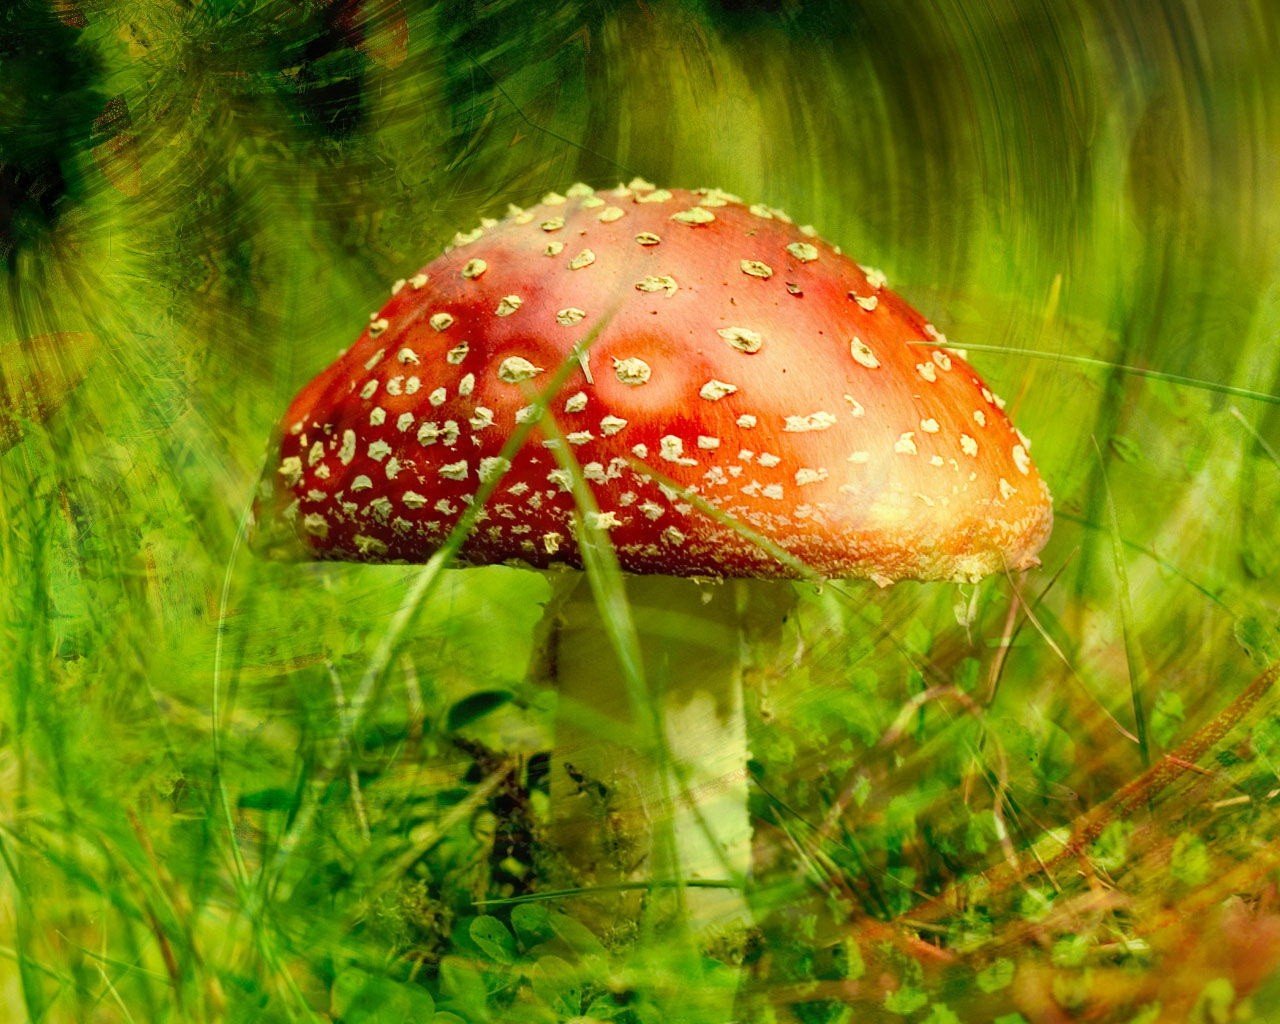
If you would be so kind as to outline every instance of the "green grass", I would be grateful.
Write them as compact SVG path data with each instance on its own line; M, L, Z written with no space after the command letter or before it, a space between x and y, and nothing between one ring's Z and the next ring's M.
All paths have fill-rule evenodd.
M318 5L85 3L83 29L35 7L4 15L0 35L22 43L0 73L0 165L62 174L66 192L47 210L25 184L5 211L0 317L6 383L18 342L58 330L97 338L86 380L0 458L0 1019L51 1022L491 1021L722 1024L726 1000L742 1022L1117 1022L1268 1020L1280 1013L1280 719L1272 686L1280 642L1280 188L1269 168L1280 143L1279 22L1263 3L1154 4L1140 12L1078 4L803 4L731 15L718 3L440 6L368 3L368 39L325 29ZM268 563L243 544L244 519L273 425L294 391L353 337L388 285L477 218L580 178L601 185L635 174L669 185L715 185L780 206L887 273L1004 394L1056 496L1058 524L1039 571L971 586L799 584L797 613L749 651L757 935L700 946L675 931L624 919L593 931L576 920L539 837L550 816L541 766L551 746L556 697L529 672L548 580L513 568L381 567ZM638 696L647 682L608 550L596 547L591 579Z

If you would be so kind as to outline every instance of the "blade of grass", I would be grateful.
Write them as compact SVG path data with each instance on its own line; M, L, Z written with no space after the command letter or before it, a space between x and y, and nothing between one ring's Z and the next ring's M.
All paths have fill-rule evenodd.
M650 698L650 682L646 677L638 631L632 618L616 554L606 531L594 524L599 509L578 463L553 418L548 417L546 429L559 468L568 474L576 508L575 525L578 547L586 574L607 637L620 666L634 720L642 723L641 756L654 758L660 807L673 808L677 796L671 792L671 774L678 771L663 730L662 700ZM659 871L682 878L672 815L666 815L656 828ZM687 781L677 776L682 798L687 796ZM705 822L699 816L699 827L711 838ZM675 888L683 912L683 888ZM646 920L646 929L653 922Z
M833 831L828 831L826 823L819 824L812 822L787 802L757 781L757 786L773 805L801 824L815 836L815 842L807 846L800 843L780 820L779 825L797 845L806 850L806 858L816 864L819 859L830 863L830 857L822 853L822 847L827 844L834 844L852 856L870 891L871 900L876 904L874 908L870 907L861 893L853 893L863 905L866 912L887 922L892 916L882 890L876 878L872 876L870 864L863 850L852 834L846 831L843 838L836 838ZM850 889L834 871L820 868L825 890L835 885L849 895Z
M338 715L339 726L336 741L339 747L340 755L347 763L347 773L353 812L356 818L362 842L367 847L371 841L371 835L351 742L352 717L345 695L341 679L333 662L326 662L326 666L333 690L335 705Z
M1232 396L1280 406L1280 395L1240 387L1181 375L1159 370L1123 364L1103 359L1062 352L1053 352L1024 348L982 344L970 344L962 346L967 350L1036 358L1067 363L1112 371L1120 373ZM932 346L932 341L912 341L909 345Z
M352 701L360 724L372 712L371 702L381 683L391 662L398 653L422 605L438 583L442 570L450 564L471 532L488 499L496 489L506 472L494 474L478 488L473 500L438 550L423 567L382 636ZM499 453L507 466L533 431L542 421L550 400L558 392L578 364L576 352L561 363L534 401L540 414L517 426ZM604 313L578 347L587 350L611 320L617 305Z
M1133 608L1118 514L1101 450L1095 436L1092 440L1099 465L1109 523L1114 566L1117 579L1118 598L1130 691L1138 743L1143 766L1149 767L1150 757L1144 701L1144 693L1148 684L1145 661L1135 629Z
M551 901L599 894L683 888L706 889L741 889L743 883L731 880L709 879L680 879L659 879L631 882L620 882L597 886L578 887L555 890L548 890L518 896L473 900L472 905L478 907L511 906L520 904Z
M1008 610L1008 618L1001 638L1001 642L989 673L987 694L983 702L988 707L994 702L1009 652L1020 634L1025 620L1013 621L1019 608L1025 608L1029 611L1040 604L1048 593L1060 579L1079 549L1078 548L1069 553L1029 605L1020 599L1009 603ZM1021 597L1016 592L1011 575L1006 572L1006 577L1013 588L1016 596Z
M1245 417L1238 407L1232 405L1229 409L1229 414L1239 421L1246 431L1275 464L1280 468L1280 454L1258 431Z
M1257 708L1280 678L1280 663L1276 663L1261 673L1226 707L1175 750L1166 754L1145 771L1120 788L1111 796L1077 818L1069 838L1054 855L1034 868L1026 864L1017 873L1009 870L987 872L987 878L993 891L1021 882L1036 871L1050 871L1080 856L1111 822L1123 818L1151 801L1188 772L1199 769L1199 761ZM912 912L912 917L934 922L951 912L963 894L965 883L962 879Z
M350 704L354 712L352 736L360 736L366 722L375 711L390 666L406 644L412 628L422 608L441 581L443 570L450 566L473 529L486 503L505 475L505 471L494 474L478 488L473 500L439 547L418 572L379 640ZM518 425L499 452L507 467L542 419L551 398L557 394L577 364L576 354L571 354L556 370L533 402L539 414ZM310 794L297 812L263 872L264 877L278 876L312 821L319 804ZM611 319L615 311L611 308L605 312L580 345L585 351ZM327 781L340 769L339 758L331 755L321 767L320 773ZM310 787L308 793L313 794L316 787Z
M257 950L286 997L286 1002L292 1002L303 1020L318 1021L293 975L281 961L270 935L266 899L250 883L249 872L241 850L222 765L220 692L223 652L234 567L245 540L252 513L252 497L243 510L229 557L220 594L212 673L211 720L212 772L216 797L225 828L223 839L229 850L233 867L232 883L254 938Z
M228 839L236 880L241 887L248 885L248 871L236 834L235 820L226 786L223 768L221 691L224 642L227 630L234 567L247 536L248 527L252 520L252 495L243 507L224 573L219 599L218 618L216 625L212 669L210 718L211 732L212 781Z
M1066 669L1068 678L1079 687L1090 700L1095 703L1104 716L1121 735L1143 748L1142 731L1136 733L1125 728L1098 699L1089 689L1057 642L1053 638L1035 614L1032 605L1028 604L1010 574L1008 578L1013 594L1025 613L1026 618L1036 630L1052 653L1060 660Z
M101 963L95 965L108 992L129 1024L136 1024L135 1019L117 990Z
M16 947L13 960L18 964L22 999L29 1019L35 1021L41 1020L48 1006L43 987L35 975L35 969L38 963L30 953L32 942L31 923L27 910L29 891L22 874L20 865L6 842L0 836L0 857L5 865L15 892L14 902L15 918L14 939ZM39 967L39 972L58 978L63 977L50 969Z
M631 458L630 466L635 472L674 492L700 512L760 549L786 569L796 581L809 584L819 589L828 589L842 600L848 608L861 618L865 601L840 581L828 578L814 570L780 545L733 516L713 505L703 496L684 487L652 466ZM889 627L881 624L877 628L892 641L896 649L923 678L932 677L935 683L946 683L932 667L920 661L901 638Z
M1122 543L1125 548L1139 553L1155 562L1159 567L1182 580L1206 598L1235 617L1239 617L1241 613L1226 603L1222 597L1150 548L1122 537ZM1054 514L1057 520L1072 522L1088 530L1101 531L1108 529L1084 516L1059 509L1055 509Z
M473 788L463 800L449 808L437 825L391 860L370 885L348 921L348 926L354 928L358 922L397 881L403 878L413 865L447 837L451 830L473 813L498 789L509 773L503 770L492 772Z

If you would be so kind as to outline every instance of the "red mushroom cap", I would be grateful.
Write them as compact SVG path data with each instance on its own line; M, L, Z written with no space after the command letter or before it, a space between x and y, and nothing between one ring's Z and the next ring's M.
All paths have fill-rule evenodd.
M997 397L922 316L886 287L883 274L860 266L780 212L715 190L666 190L638 181L601 194L581 185L455 238L452 249L403 282L353 346L302 390L288 410L261 517L279 517L313 558L421 562L437 550L484 482L501 475L458 555L467 563L581 564L574 526L577 511L566 453L578 464L624 571L689 576L863 576L882 583L903 578L969 580L1034 564L1053 521L1049 493ZM538 417L534 396L559 382L546 415L509 462L500 454L512 431ZM750 540L736 523L769 542Z

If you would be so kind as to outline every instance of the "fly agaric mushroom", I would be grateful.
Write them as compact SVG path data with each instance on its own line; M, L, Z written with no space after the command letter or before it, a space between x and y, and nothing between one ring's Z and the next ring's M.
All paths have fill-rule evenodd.
M656 873L645 820L659 791L674 792L675 871L683 879L745 877L749 854L740 647L743 624L741 591L678 579L866 577L882 585L901 579L974 581L991 573L1031 567L1052 526L1050 496L1000 401L938 331L887 287L883 273L858 264L778 211L717 190L665 190L638 180L605 193L580 185L455 237L453 247L406 281L399 281L356 343L301 391L289 408L259 511L295 549L312 558L420 562L437 550L483 485L492 490L458 556L463 563L582 567L582 524L606 533L622 570L649 677L662 676L660 728L672 760L664 770L565 715L551 782L557 834L583 880L600 882ZM590 593L578 586L561 605L551 664L560 696L643 736L649 710L634 707ZM605 803L613 835L585 827L577 805ZM712 916L742 913L740 897L702 906ZM789 586L756 582L780 609ZM503 446L523 424L529 435L517 451ZM580 509L574 488L581 483L596 507Z

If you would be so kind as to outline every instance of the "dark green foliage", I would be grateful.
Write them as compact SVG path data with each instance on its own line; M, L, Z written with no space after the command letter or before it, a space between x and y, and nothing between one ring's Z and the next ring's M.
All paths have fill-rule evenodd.
M106 103L104 68L92 49L83 43L83 22L60 18L45 4L7 4L0 12L0 166L0 256L13 274L18 250L44 241L65 208L84 198L88 186L82 174L92 146L105 144L126 128L127 110L119 96Z
M456 732L512 700L515 695L509 691L483 691L467 696L453 705L449 710L446 719L446 729L450 732Z

